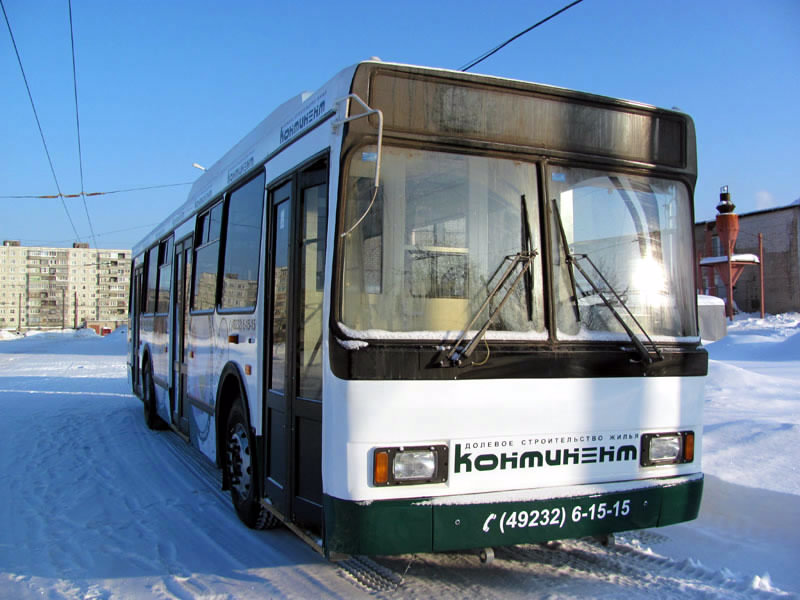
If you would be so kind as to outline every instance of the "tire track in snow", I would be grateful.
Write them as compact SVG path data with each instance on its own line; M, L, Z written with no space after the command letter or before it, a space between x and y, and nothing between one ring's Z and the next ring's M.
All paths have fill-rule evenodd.
M120 399L128 395L114 390L125 387L111 378L90 382L81 376L80 387L108 388L102 391L62 390L49 389L35 390L24 388L3 391L3 402L9 411L2 431L7 455L13 462L4 472L5 500L16 519L7 522L5 534L19 550L11 559L26 574L22 579L33 593L48 595L55 590L64 597L103 598L110 594L100 582L90 581L92 573L103 569L98 565L109 560L103 555L109 544L103 524L115 517L109 507L116 504L108 498L116 499L108 458L114 447L114 433L94 415L114 412ZM63 378L75 371L73 361L66 365L51 365Z
M496 559L491 565L481 565L476 554L462 553L408 555L393 557L379 557L378 562L396 571L410 565L397 594L405 598L420 598L435 597L439 599L472 597L489 598L582 598L625 599L629 598L670 599L676 598L741 600L786 598L792 595L773 589L757 589L758 581L736 576L729 572L709 570L691 559L674 560L625 542L606 547L592 540L582 539L544 545L519 545L496 549ZM634 532L657 539L665 537L656 532Z
M742 599L782 597L784 593L753 589L752 582L725 573L708 570L691 559L676 560L658 555L646 549L622 542L605 547L591 540L566 541L556 550L540 546L518 546L498 550L499 555L522 561L532 561L539 565L550 565L556 568L572 572L574 577L589 577L612 582L619 587L619 594L641 593L656 598L672 598L676 597ZM646 532L656 539L663 536L657 533Z
M353 556L337 563L343 577L350 579L358 586L369 592L394 592L403 584L403 576L377 563L368 557L364 556Z
M262 585L267 583L272 589L270 597L298 597L298 590L314 589L313 595L332 597L340 596L331 585L331 575L341 580L337 575L337 567L321 558L317 553L285 529L279 528L275 530L259 531L250 530L240 524L233 511L228 493L221 490L220 473L207 457L189 445L174 432L167 431L154 434L175 461L179 472L191 474L215 500L218 509L235 521L235 530L243 530L245 535L253 538L253 542L259 544L266 563L274 562L281 563L287 558L293 561L298 554L313 557L318 568L308 568L305 560L297 561L287 573L282 572L281 577L276 579L271 578L262 580ZM358 581L349 580L347 588L341 588L341 597L348 598L358 595L352 586L357 585ZM363 584L359 587L368 591L376 591L370 584ZM383 568L375 564L379 572ZM318 572L321 566L322 577ZM283 545L287 546L285 555Z

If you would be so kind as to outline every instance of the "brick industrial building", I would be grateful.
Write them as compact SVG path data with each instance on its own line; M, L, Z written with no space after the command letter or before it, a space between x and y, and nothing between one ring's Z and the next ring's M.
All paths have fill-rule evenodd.
M739 214L739 233L735 248L736 253L758 254L758 234L763 233L765 294L765 311L772 314L800 311L800 199L787 206ZM758 267L744 269L734 289L734 300L740 311L755 312L760 311L760 284ZM705 245L706 230L710 233L712 240L712 255L723 255L724 251L720 248L714 221L696 223L695 229L696 248L702 253ZM725 288L721 284L717 294L725 296Z
M33 246L21 246L18 241L4 241L0 251L0 329L26 330L31 329L72 328L88 325L98 330L105 328L111 329L126 322L131 260L131 250L93 249L84 243L75 243L72 248L60 248Z

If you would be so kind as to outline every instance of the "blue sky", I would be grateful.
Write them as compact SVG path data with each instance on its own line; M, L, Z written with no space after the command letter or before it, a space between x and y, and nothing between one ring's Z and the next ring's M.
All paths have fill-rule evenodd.
M135 0L128 2L72 0L85 192L97 192L189 182L201 175L192 162L209 166L279 104L301 91L315 89L347 65L375 56L392 61L455 69L568 3L564 0L340 3L327 2ZM471 71L550 84L682 110L693 116L697 128L699 175L695 198L697 220L713 219L720 186L728 184L739 213L789 204L800 197L800 108L800 0L586 0L510 45ZM67 0L3 0L63 194L79 193L80 183ZM4 20L0 24L0 196L56 194L55 186ZM189 185L86 198L86 204L98 247L129 248L184 200ZM70 245L77 238L60 199L0 199L0 239L20 239L24 245ZM64 200L80 239L94 244L82 199Z

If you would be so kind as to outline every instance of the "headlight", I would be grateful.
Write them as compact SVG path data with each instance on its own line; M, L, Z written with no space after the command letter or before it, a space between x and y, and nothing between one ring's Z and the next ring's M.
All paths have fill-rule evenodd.
M649 456L650 462L656 463L671 462L675 462L680 457L681 447L681 438L677 435L669 435L667 436L657 437L651 438L649 446Z
M694 432L690 431L683 432L657 433L643 434L641 442L641 466L649 466L692 462L694 457Z
M435 445L423 447L401 447L379 448L375 449L373 455L373 483L377 486L429 483L439 483L447 480L447 457L448 449L446 445Z
M432 450L417 450L415 451L405 451L397 453L393 464L393 475L396 481L429 480L436 474L436 453Z

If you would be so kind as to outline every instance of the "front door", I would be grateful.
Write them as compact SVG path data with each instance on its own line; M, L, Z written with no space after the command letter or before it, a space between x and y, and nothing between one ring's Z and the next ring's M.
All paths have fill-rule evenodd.
M172 341L173 355L172 359L173 369L171 403L172 422L181 433L188 435L189 430L186 409L186 373L187 369L186 356L189 310L189 288L191 280L192 254L192 239L189 237L175 245L175 258L173 262L175 271L175 288L173 296L174 305L173 310L174 326L172 330L174 337Z
M322 504L321 446L322 442L322 310L327 222L327 165L318 163L311 168L304 170L270 194L273 267L271 281L271 327L268 333L270 348L267 388L266 432L267 436L266 479L266 494L279 512L300 525L312 529L321 527Z
M139 381L140 368L139 357L140 325L141 304L142 304L144 289L143 290L144 270L142 267L137 267L134 272L133 280L131 284L133 289L131 295L132 300L130 308L131 338L131 346L130 350L131 362L132 381L136 391L140 393L141 387Z

